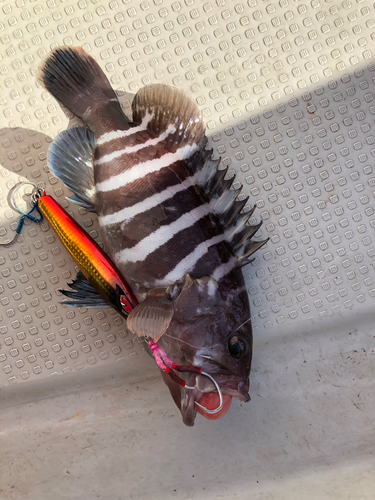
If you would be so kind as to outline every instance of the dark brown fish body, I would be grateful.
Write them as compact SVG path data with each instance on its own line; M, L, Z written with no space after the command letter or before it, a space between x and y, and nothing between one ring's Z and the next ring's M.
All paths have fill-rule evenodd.
M233 180L224 180L225 171L218 170L218 163L211 162L211 152L204 149L206 142L204 123L195 104L177 90L160 85L146 87L138 92L133 103L133 123L129 123L121 111L115 95L98 65L80 49L56 49L47 60L40 77L43 84L59 101L84 120L94 132L84 144L78 128L67 131L54 142L49 157L52 170L75 194L74 201L97 213L107 252L131 286L141 304L128 317L128 326L134 333L154 339L175 363L198 366L214 376L225 394L234 395L245 401L249 400L248 390L252 343L249 303L240 268L251 254L265 242L252 243L251 238L260 226L246 226L248 217L240 213L247 200L237 200L240 190L230 190ZM183 389L164 374L164 379L187 425L193 425L196 412L195 402L204 394L215 390L208 378L191 374L185 378L189 385L197 385L197 389Z

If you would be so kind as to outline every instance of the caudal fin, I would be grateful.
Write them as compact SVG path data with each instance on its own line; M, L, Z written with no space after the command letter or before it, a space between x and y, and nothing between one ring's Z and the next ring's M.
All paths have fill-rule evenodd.
M110 85L109 81L96 61L80 47L59 47L50 54L40 69L38 77L40 83L47 90L62 104L72 112L89 123L88 117L94 105L96 107L102 103L105 104L112 100L117 100L116 95Z

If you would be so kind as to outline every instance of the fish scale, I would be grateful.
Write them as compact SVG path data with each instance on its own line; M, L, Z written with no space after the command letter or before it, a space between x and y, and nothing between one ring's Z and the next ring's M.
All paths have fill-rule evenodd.
M226 180L227 169L220 169L219 161L211 161L212 151L204 149L207 143L204 121L195 103L180 91L160 84L147 86L138 92L133 101L133 124L124 116L107 79L97 63L79 48L57 48L47 59L40 73L40 83L65 106L85 121L91 129L70 129L59 135L52 144L48 156L51 171L73 191L73 201L98 214L101 233L108 254L131 287L140 303L127 317L127 327L134 333L156 342L171 360L180 365L192 365L219 379L223 395L229 402L233 395L245 402L249 400L249 377L252 354L252 334L249 303L240 268L265 241L255 242L250 239L260 226L247 226L249 214L241 214L242 202L237 198L241 190L231 190L234 179ZM195 373L186 374L187 390L162 372L163 378L187 425L193 425L199 401L214 390L208 378L196 385ZM189 177L193 185L183 185ZM214 402L217 395L208 398Z

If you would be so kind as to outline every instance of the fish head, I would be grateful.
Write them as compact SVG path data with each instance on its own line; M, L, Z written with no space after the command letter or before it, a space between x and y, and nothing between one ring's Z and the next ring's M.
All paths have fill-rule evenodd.
M162 372L163 379L169 389L173 399L181 412L184 423L189 426L194 425L197 410L208 419L220 419L228 411L233 396L244 402L249 402L249 379L252 355L252 331L250 319L250 311L247 293L240 272L235 270L218 283L210 277L195 279L188 275L182 289L174 303L174 313L168 329L157 343L172 361L181 365L190 365L199 368L214 379L222 391L224 404L223 409L216 413L210 414L200 408L199 404L210 410L219 407L219 396L213 382L208 376L191 373L178 373L190 389L179 385L166 373Z

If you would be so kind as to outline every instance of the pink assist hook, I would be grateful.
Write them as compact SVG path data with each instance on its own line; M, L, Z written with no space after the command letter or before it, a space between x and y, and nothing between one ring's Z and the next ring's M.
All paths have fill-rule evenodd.
M223 398L221 390L218 384L210 374L203 372L201 368L195 367L191 365L180 365L171 361L167 356L163 349L161 349L154 341L149 341L148 345L154 356L156 363L162 371L169 374L173 381L187 389L194 389L194 386L188 386L182 378L175 374L173 370L180 372L185 372L194 373L198 375L203 375L209 378L214 385L219 395L219 405L216 409L212 410L207 409L196 401L194 403L207 413L212 414L219 412L223 406Z

